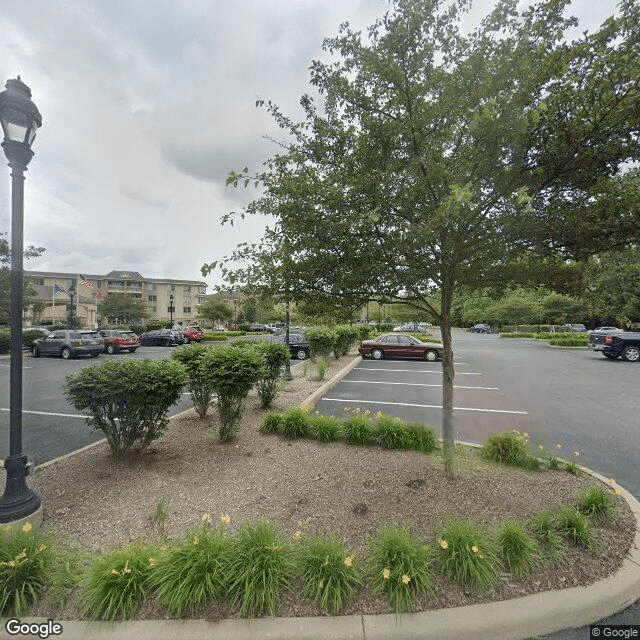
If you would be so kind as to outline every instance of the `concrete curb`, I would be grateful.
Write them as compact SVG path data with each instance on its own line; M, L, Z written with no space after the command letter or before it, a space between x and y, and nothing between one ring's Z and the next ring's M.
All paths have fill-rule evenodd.
M309 396L305 400L302 404L314 406L325 393L339 383L341 379L357 366L362 360L362 356L356 356L354 360L344 367L338 372L328 381L320 387Z

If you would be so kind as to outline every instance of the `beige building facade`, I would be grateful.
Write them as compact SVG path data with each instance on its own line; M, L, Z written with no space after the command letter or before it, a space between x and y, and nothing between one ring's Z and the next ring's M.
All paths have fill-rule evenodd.
M30 319L32 326L51 321L64 323L71 303L70 288L74 287L73 302L76 315L83 327L93 328L106 319L98 317L98 303L112 293L128 294L141 299L146 306L149 315L147 319L167 321L172 317L175 324L187 324L199 321L198 308L205 298L207 289L207 283L200 281L146 278L136 271L113 271L106 274L82 274L57 272L25 271L25 276L31 278L39 300L45 306ZM173 296L173 315L171 311L170 296Z

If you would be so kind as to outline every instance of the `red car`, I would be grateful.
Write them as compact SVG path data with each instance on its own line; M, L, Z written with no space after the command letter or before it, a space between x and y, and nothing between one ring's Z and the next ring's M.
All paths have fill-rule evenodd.
M104 349L107 354L114 354L123 351L128 351L133 354L140 345L140 340L137 334L131 331L125 330L100 330L99 333L102 337L104 341Z
M204 334L200 328L196 327L188 327L181 332L183 336L187 341L187 343L196 342L200 342L204 339Z
M401 334L392 334L384 334L372 340L366 340L360 343L359 352L362 356L368 356L378 360L387 357L411 357L422 358L427 361L434 362L439 359L442 359L443 349L442 345L438 343L425 343L412 336Z

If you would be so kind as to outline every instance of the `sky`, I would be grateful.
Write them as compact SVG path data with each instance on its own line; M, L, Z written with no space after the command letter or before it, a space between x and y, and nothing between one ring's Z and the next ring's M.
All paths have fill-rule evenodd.
M287 115L300 116L299 96L310 91L308 68L314 59L323 58L322 40L336 35L340 24L348 21L353 28L363 29L389 8L388 0L175 0L24 0L0 3L0 86L18 75L32 89L32 98L44 119L33 146L35 155L25 176L24 242L47 249L40 258L25 262L25 269L103 275L112 270L137 271L149 278L204 280L211 285L221 283L218 273L203 279L200 266L230 254L238 243L259 241L268 220L259 218L221 227L220 216L243 208L257 192L225 186L225 180L231 170L256 169L279 149L268 137L282 138L265 109L256 108L256 99L273 100ZM614 0L573 0L571 12L581 20L581 28L595 29L615 8ZM10 171L7 166L4 175L0 169L0 231L10 230ZM470 27L492 6L494 0L476 0L467 21Z

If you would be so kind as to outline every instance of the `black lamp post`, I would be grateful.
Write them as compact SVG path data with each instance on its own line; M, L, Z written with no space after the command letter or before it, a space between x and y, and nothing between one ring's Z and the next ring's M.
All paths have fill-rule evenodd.
M11 331L10 348L10 453L4 464L6 471L5 491L0 500L0 522L5 523L25 518L36 512L41 504L40 497L26 486L26 477L28 473L27 456L22 453L22 317L23 295L23 244L24 173L34 154L31 148L38 128L42 123L41 115L31 99L31 91L19 78L7 80L4 91L0 95L0 121L4 135L2 145L12 173L11 244L11 286L10 325Z
M170 302L170 319L172 327L173 327L173 309L174 297L172 293L169 298Z
M234 298L233 302L234 306L234 325L237 330L237 305L238 303L237 298Z
M76 287L72 284L68 289L69 294L70 298L69 321L69 328L72 329L76 328L76 322L74 312L74 299L76 292Z
M285 304L285 321L286 325L285 332L285 340L287 348L289 348L290 328L290 320L289 301L288 295ZM286 362L285 366L284 379L288 381L292 380L293 376L291 372L290 363L290 357Z

